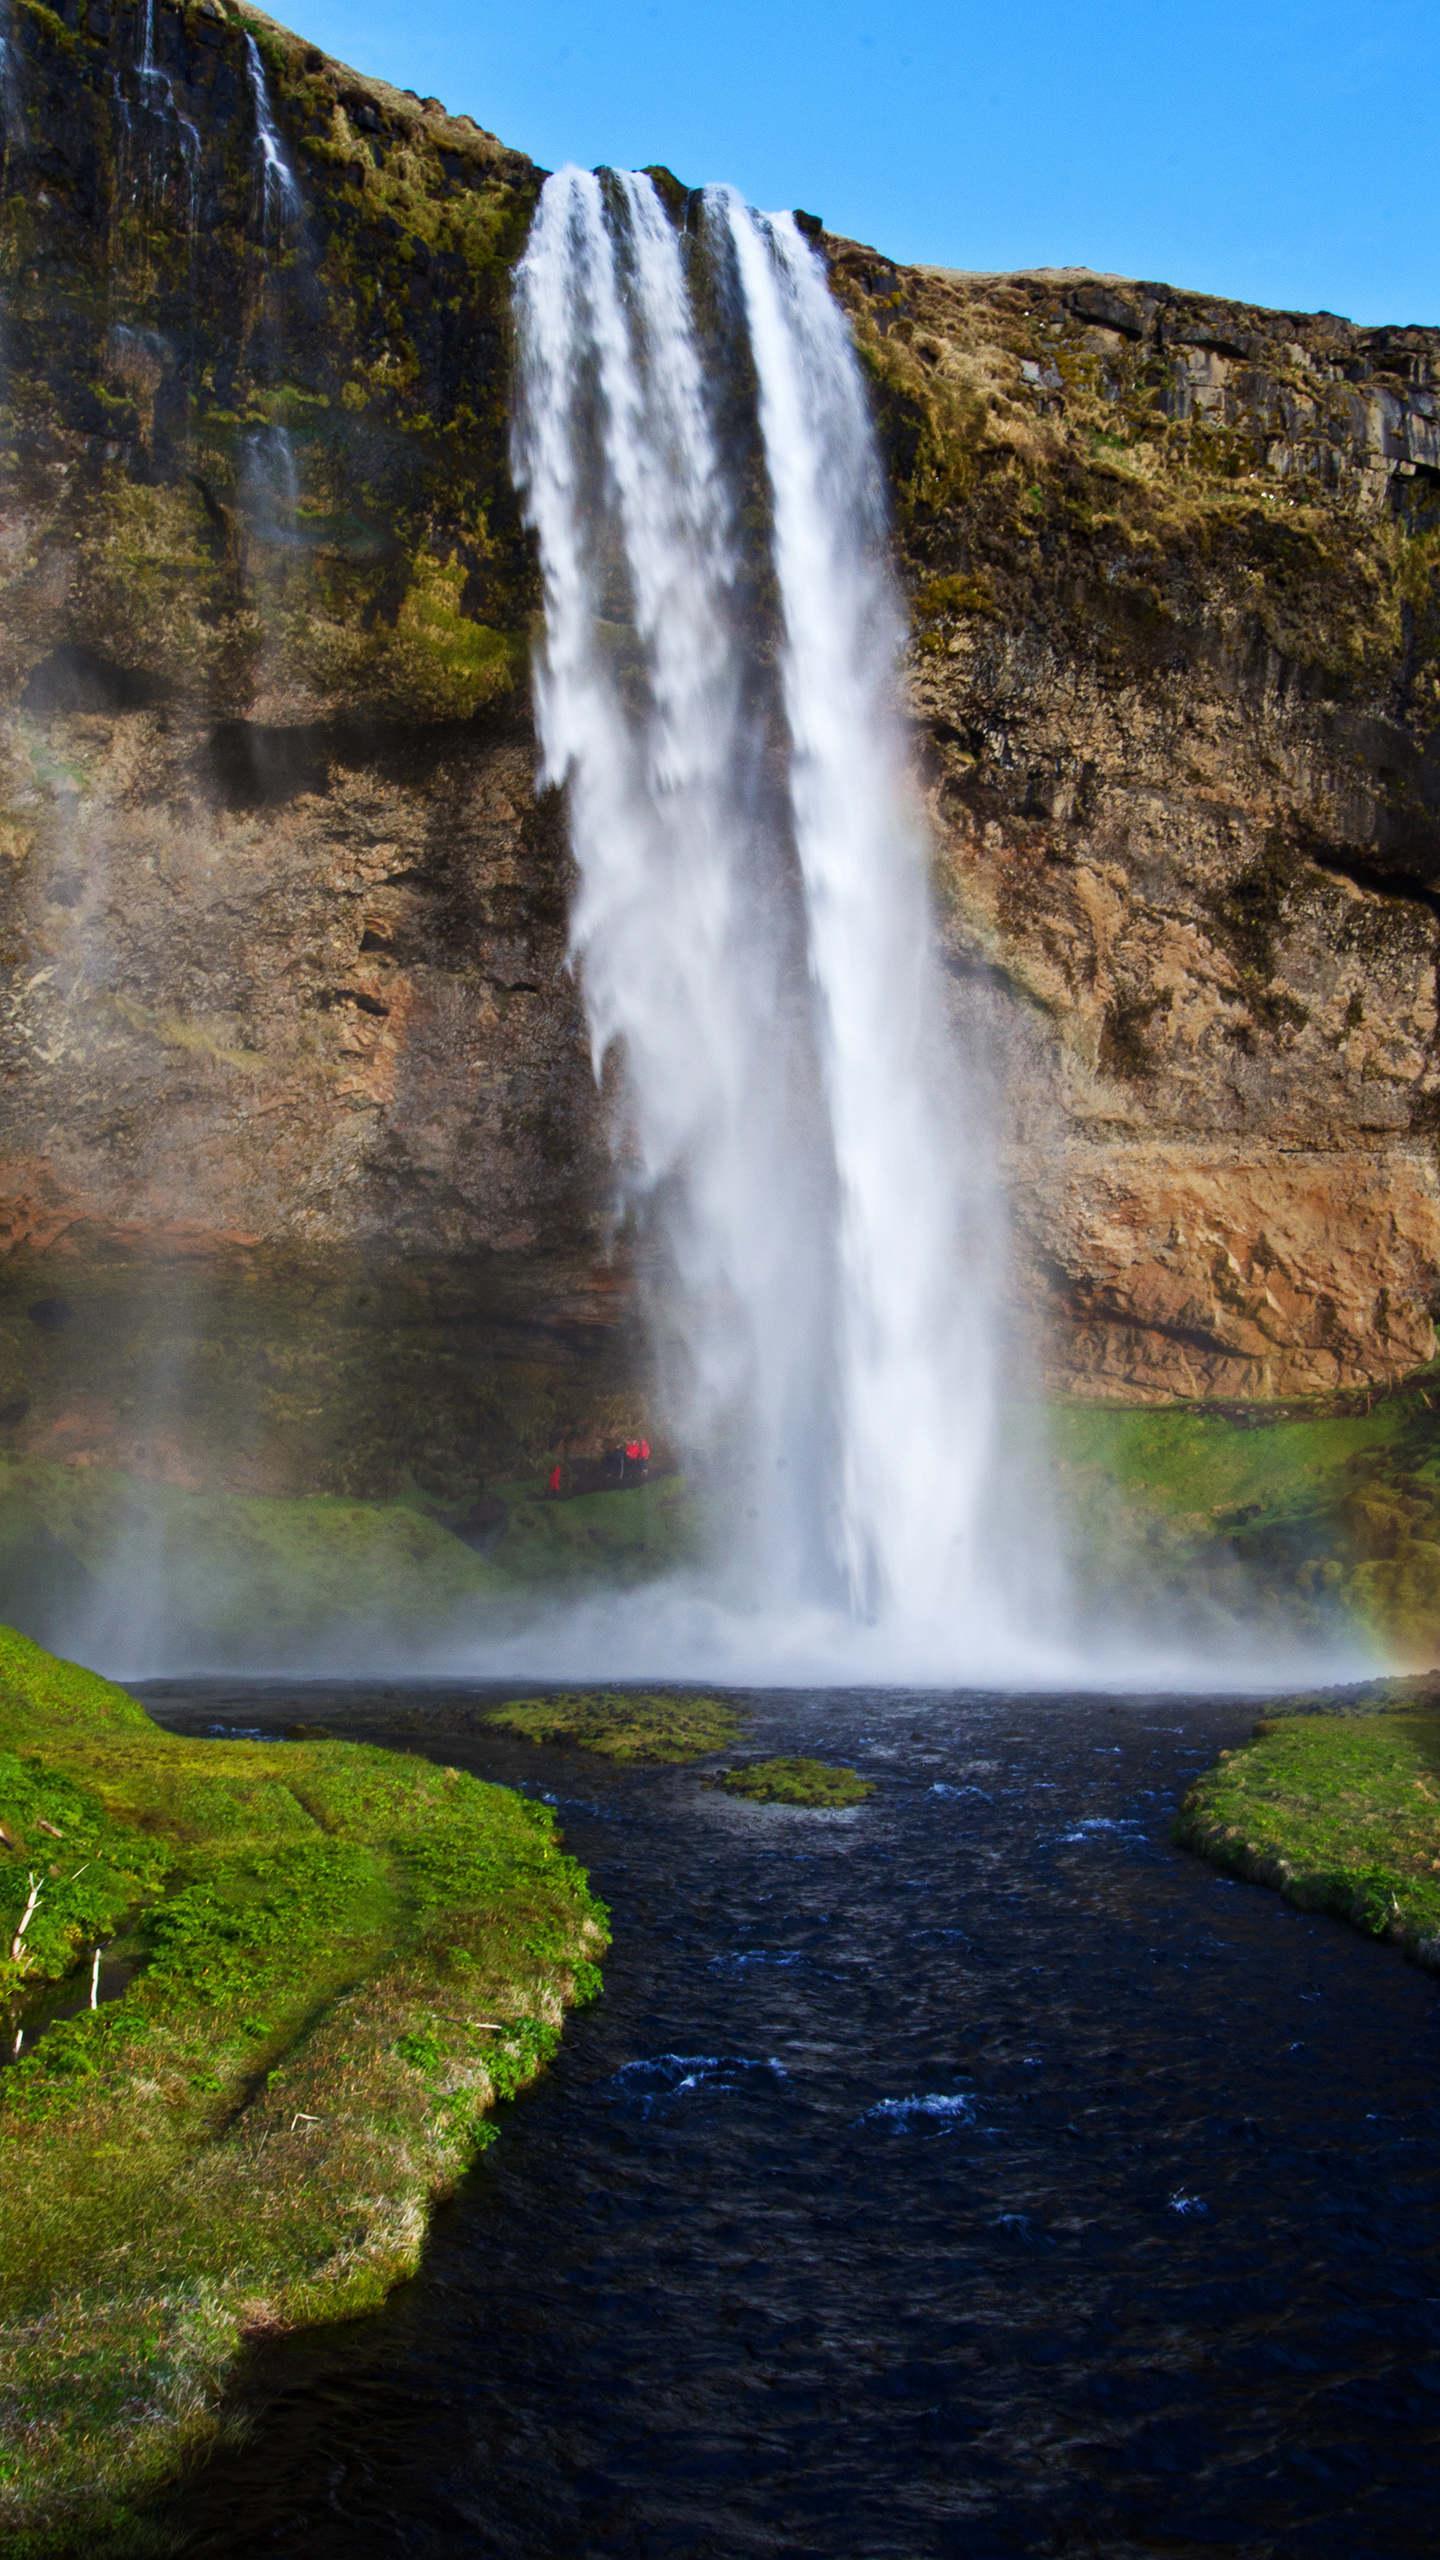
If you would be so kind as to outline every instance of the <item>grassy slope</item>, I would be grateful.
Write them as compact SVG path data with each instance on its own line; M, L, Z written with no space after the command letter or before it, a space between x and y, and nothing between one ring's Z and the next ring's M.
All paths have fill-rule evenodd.
M695 1543L693 1503L682 1476L664 1476L622 1491L599 1492L553 1502L537 1497L530 1486L499 1485L496 1489L507 1504L508 1526L493 1555L496 1566L518 1583L539 1589L601 1578L631 1583L659 1574L685 1559Z
M484 1606L509 1588L503 1575L432 1519L410 1507L321 1495L289 1499L188 1491L141 1481L110 1470L26 1459L0 1462L0 1589L11 1608L74 1627L93 1603L113 1617L127 1584L162 1584L191 1614L179 1637L230 1659L303 1655L326 1622L343 1622L359 1635L383 1611L385 1631L402 1640L430 1633L451 1614Z
M7 1949L33 1873L46 1884L26 1945L36 1969L53 1975L128 1916L143 1965L121 2000L53 2030L0 2078L0 2524L9 2551L59 2549L106 2526L123 2540L129 2502L215 2429L220 2395L245 2333L364 2311L417 2262L429 2199L454 2181L487 2138L486 2109L533 2074L552 2048L565 2002L593 1991L604 1921L542 1807L448 1769L360 1745L202 1742L162 1734L122 1690L0 1634L0 1817L16 1845L0 1855L0 1931Z
M225 1662L300 1661L317 1647L326 1658L363 1656L369 1636L389 1646L424 1645L532 1592L553 1596L591 1584L632 1584L663 1572L686 1552L691 1531L684 1482L669 1477L639 1488L550 1504L525 1487L499 1486L508 1521L494 1553L479 1555L438 1519L411 1503L362 1501L329 1495L287 1498L182 1490L99 1468L0 1457L0 1605L42 1636L78 1642L76 1629L124 1623L127 1586L144 1593L163 1585L169 1606L184 1606L189 1620L170 1629L173 1649Z
M1362 1417L1324 1413L1242 1428L1222 1415L1190 1408L1127 1408L1072 1404L1060 1408L1054 1426L1061 1454L1071 1465L1099 1468L1125 1495L1137 1495L1176 1517L1206 1516L1256 1503L1275 1515L1304 1507L1308 1499L1337 1483L1352 1463L1394 1446L1399 1423L1396 1405L1388 1401Z
M1277 1887L1301 1907L1331 1911L1373 1935L1391 1938L1440 1969L1440 1706L1410 1701L1392 1712L1360 1715L1312 1714L1262 1721L1252 1742L1222 1759L1191 1788L1176 1826L1179 1841L1232 1871Z
M1190 1574L1243 1570L1253 1584L1302 1615L1330 1612L1360 1622L1402 1663L1425 1667L1440 1658L1440 1422L1431 1372L1355 1415L1316 1408L1271 1421L1196 1409L1122 1409L1080 1405L1060 1407L1052 1418L1052 1442L1075 1519L1087 1537L1098 1572L1129 1576L1140 1570L1176 1583Z
M126 1585L185 1593L192 1624L171 1631L175 1648L218 1661L302 1661L314 1650L333 1662L340 1648L425 1646L492 1613L595 1588L634 1587L681 1564L696 1548L695 1507L682 1478L664 1476L636 1489L547 1503L530 1483L496 1482L503 1518L496 1545L482 1556L417 1503L184 1492L95 1469L18 1458L0 1461L0 1600L37 1632L78 1641L76 1629L113 1627ZM1440 1659L1440 1387L1430 1372L1357 1414L1304 1408L1275 1419L1200 1409L1055 1405L1045 1424L1071 1522L1084 1545L1092 1584L1165 1594L1198 1580L1252 1606L1256 1591L1304 1622L1332 1616L1359 1623L1402 1663L1423 1666Z

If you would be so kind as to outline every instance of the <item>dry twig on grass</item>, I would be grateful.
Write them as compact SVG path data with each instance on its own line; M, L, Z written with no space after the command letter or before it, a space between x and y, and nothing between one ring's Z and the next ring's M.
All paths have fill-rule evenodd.
M43 1891L43 1878L32 1868L27 1876L28 1896L10 1945L10 1961L17 1965L23 1963L25 1950L24 1941Z

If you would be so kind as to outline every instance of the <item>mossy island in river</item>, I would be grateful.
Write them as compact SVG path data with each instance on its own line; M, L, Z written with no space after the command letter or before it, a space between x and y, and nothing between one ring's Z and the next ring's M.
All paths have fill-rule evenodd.
M745 1763L724 1772L719 1782L727 1793L758 1803L837 1810L857 1805L874 1793L873 1783L860 1777L853 1768L801 1755Z
M535 2075L554 2047L565 2007L597 1990L607 1921L544 1807L450 1768L354 1743L199 1740L164 1733L124 1691L4 1630L0 1655L0 1989L14 2004L6 2050L35 1990L74 1971L82 2001L96 1947L119 1940L136 1968L121 1996L52 2025L0 2073L0 2339L0 2520L8 2551L70 2550L123 2518L129 2504L211 2436L245 2336L364 2312L417 2265L431 2199L451 2186L492 2136L489 2109Z
M736 1710L713 1696L676 1692L634 1692L611 1690L518 1699L489 1712L488 1721L535 1743L568 1746L626 1763L680 1763L726 1749L740 1739L741 1721Z

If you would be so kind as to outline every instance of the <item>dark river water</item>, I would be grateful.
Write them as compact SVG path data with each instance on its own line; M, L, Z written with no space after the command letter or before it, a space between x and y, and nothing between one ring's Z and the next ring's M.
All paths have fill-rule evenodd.
M603 2000L572 2022L549 2076L501 2117L502 2137L437 2220L422 2274L369 2322L264 2350L250 2378L254 2433L169 2500L164 2518L195 2555L305 2554L307 2560L825 2555L1166 2555L1434 2555L1440 2407L1440 1999L1401 1959L1177 1853L1167 1833L1185 1782L1252 1721L1235 1703L846 1695L754 1698L755 1744L852 1759L878 1786L867 1806L836 1816L741 1805L683 1771L628 1771L495 1738L436 1740L440 1755L547 1795L615 1917ZM385 1692L168 1685L151 1704L244 1725L343 1712L380 1739Z

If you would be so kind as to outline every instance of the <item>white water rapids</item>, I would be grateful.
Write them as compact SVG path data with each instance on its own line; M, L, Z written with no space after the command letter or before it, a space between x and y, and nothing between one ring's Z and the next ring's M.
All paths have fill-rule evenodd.
M945 1015L921 826L897 703L901 621L887 560L883 482L856 354L820 261L789 216L759 216L728 190L708 190L696 236L681 238L648 178L567 169L547 182L518 281L522 376L513 459L542 560L546 620L536 688L545 780L567 786L578 885L572 931L598 1073L612 1065L622 1092L620 1174L647 1277L663 1410L709 1507L713 1599L756 1618L827 1612L952 1667L1017 1669L1053 1647L1054 1537L1037 1515L1021 1534L1001 1397L1003 1218L984 1077Z

